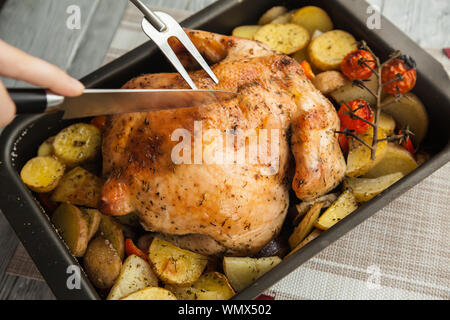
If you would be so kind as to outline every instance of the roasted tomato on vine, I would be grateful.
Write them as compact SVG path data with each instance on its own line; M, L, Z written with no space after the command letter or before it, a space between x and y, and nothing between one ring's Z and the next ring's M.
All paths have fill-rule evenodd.
M409 135L407 134L402 130L401 129L398 133L398 135L405 135L405 138L400 141L401 146L405 148L407 150L413 155L414 155L416 151L413 143Z
M341 64L341 70L348 79L352 81L359 79L360 80L368 80L373 73L373 71L376 67L376 62L374 56L367 50L360 49L349 53L344 59Z
M357 99L341 106L338 113L341 121L341 127L351 130L355 131L356 134L361 134L366 133L370 129L371 125L368 123L360 119L361 118L369 122L373 123L374 114L366 100Z
M407 56L402 56L398 58L391 61L384 66L382 70L382 82L384 86L384 91L389 94L405 94L412 90L416 83L417 78L416 63L411 57Z

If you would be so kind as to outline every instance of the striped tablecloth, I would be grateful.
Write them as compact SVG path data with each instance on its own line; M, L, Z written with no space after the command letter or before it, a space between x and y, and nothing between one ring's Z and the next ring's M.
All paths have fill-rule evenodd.
M322 252L266 292L277 299L450 299L450 163L404 195ZM114 59L148 40L146 36L141 32L140 23L142 15L131 5L126 13L109 50L105 63ZM19 248L8 269L12 273L39 279L40 275L23 249ZM449 60L438 49L429 49L430 53L443 63L450 73ZM176 10L168 11L180 21L189 16L191 12Z

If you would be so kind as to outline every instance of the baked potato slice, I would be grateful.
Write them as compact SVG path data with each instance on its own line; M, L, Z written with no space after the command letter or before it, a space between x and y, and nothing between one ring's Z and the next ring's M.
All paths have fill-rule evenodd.
M97 232L99 229L101 219L102 215L97 209L82 208L81 210L86 216L88 220L88 239L91 240Z
M297 245L285 258L289 257L290 256L305 246L309 243L317 238L321 235L322 231L318 229L314 229L304 240Z
M224 257L223 262L223 269L233 288L238 292L242 291L263 275L279 264L282 260L277 256L273 257L256 258L242 257Z
M106 300L118 300L132 293L147 287L158 287L158 279L151 268L151 266L143 259L135 255L131 255L124 261L119 275Z
M375 179L357 178L346 178L344 181L344 188L350 189L358 201L362 203L368 202L381 193L400 180L404 177L402 172L395 173L380 177Z
M318 7L314 6L307 6L298 10L294 13L292 17L291 22L299 25L307 29L311 37L317 29L322 32L327 32L332 30L334 26L332 21L328 14L322 9Z
M94 285L96 287L100 289L108 289L113 286L120 273L122 265L122 261L114 248L108 240L100 236L93 239L89 244L83 259L84 268L89 278Z
M260 28L254 36L255 40L265 43L274 50L286 54L291 54L303 49L308 45L310 38L308 31L304 28L295 24L268 24Z
M77 207L68 203L63 203L55 210L52 216L51 221L71 252L76 257L82 257L84 254L88 245L89 239L89 225L87 216Z
M316 88L320 91L325 95L327 95L335 91L339 88L345 85L348 81L341 72L335 71L328 71L317 74L312 81Z
M276 18L269 23L276 24L286 24L291 22L292 17L295 12L295 10L292 10Z
M149 250L149 260L155 272L161 280L168 284L181 285L189 285L195 282L200 277L208 262L208 258L203 255L179 248L171 243L156 237L153 240Z
M383 129L384 131L388 136L394 133L396 127L396 123L394 118L388 114L382 112L381 111L378 126L379 124L379 128Z
M125 240L121 224L116 221L115 218L105 215L101 215L101 219L99 227L100 235L109 241L112 245L121 259L122 261L124 257L125 247Z
M328 208L337 200L338 196L337 194L333 193L334 194L329 194L316 199L312 201L306 201L302 202L296 206L297 212L297 214L293 220L293 224L294 226L299 224L301 220L316 203L322 203L323 207L322 209L324 209Z
M186 287L182 287L173 285L166 285L165 288L172 292L176 296L178 300L227 300L234 296L235 293L228 280L225 275L217 272L210 272L204 274L190 286Z
M243 25L245 26L240 26L235 28L232 32L233 37L234 36L252 40L254 39L254 35L261 29L261 26L257 25Z
M357 200L353 194L351 190L345 190L332 206L325 211L315 224L315 228L326 231L342 220L358 208Z
M76 167L64 175L51 196L51 200L58 202L68 202L76 205L89 207L92 208L97 208L100 197L103 181L99 178L81 167Z
M298 246L299 243L303 241L314 228L315 223L319 217L324 204L320 202L316 202L307 213L298 226L295 228L288 241L291 248L292 249Z
M142 289L131 294L119 300L177 300L174 294L167 290L163 288L157 287L149 287Z
M84 123L76 123L62 130L55 138L53 144L54 152L57 157L69 167L74 167L84 162L95 159L99 156L101 147L101 132L96 126Z
M40 157L54 156L54 151L53 144L55 137L51 137L42 143L38 149L37 156Z
M311 41L308 50L308 54L311 61L316 67L323 71L334 70L339 69L341 63L347 54L357 49L357 41L352 35L347 32L340 30L333 30L322 34Z
M270 9L263 14L259 20L258 24L261 25L269 24L270 23L277 18L284 15L288 12L287 8L283 6L275 6Z
M370 105L374 106L377 102L375 97L368 91L366 89L354 86L352 82L347 80L345 84L334 91L330 93L330 96L340 105L347 103L356 99L361 99L367 101ZM373 92L377 92L378 85L378 81L376 75L372 75L368 80L364 82L367 87Z
M53 157L49 156L50 157L35 157L28 161L22 169L20 175L23 182L32 190L39 193L44 193L49 192L55 189L58 185L64 175L65 167L59 160Z

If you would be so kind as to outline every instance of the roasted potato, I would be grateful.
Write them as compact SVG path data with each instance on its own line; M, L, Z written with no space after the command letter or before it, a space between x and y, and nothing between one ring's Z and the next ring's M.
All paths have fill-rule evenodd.
M64 175L57 187L53 193L51 199L56 202L68 202L77 205L93 208L97 208L103 184L102 180L81 167L76 167Z
M124 257L125 245L125 241L123 232L121 224L116 221L113 217L102 215L99 227L100 235L109 241L117 252L122 261Z
M338 71L327 71L317 74L313 81L312 81L316 88L320 91L325 95L327 95L335 91L346 84L348 80Z
M100 236L93 239L89 244L83 258L84 268L89 278L96 287L100 289L108 289L112 287L120 273L122 265L122 261L114 248L108 240Z
M304 28L295 24L268 24L259 29L255 35L254 34L254 39L260 41L269 45L272 49L285 54L291 54L301 50L306 47L309 42L310 38L308 31Z
M315 223L319 217L324 204L320 202L316 202L312 207L305 216L300 223L294 230L289 239L289 244L292 250L293 249L298 246L299 243L303 241L314 228Z
M345 84L334 91L330 93L330 96L340 105L347 103L356 99L361 99L366 101L372 106L376 105L376 99L370 92L363 88L360 88L356 86L353 86L353 83L347 80ZM366 81L365 80L365 85L373 92L377 92L378 84L377 76L373 75Z
M346 217L358 208L357 201L351 190L345 190L340 196L332 206L323 213L323 215L319 218L315 224L315 228L326 231L327 230Z
M240 257L224 257L223 262L223 269L232 286L238 293L250 285L256 280L276 266L283 260L277 256L275 257L269 257L254 259L256 258Z
M411 131L415 134L411 138L417 148L423 141L427 133L429 124L428 114L424 105L418 97L412 93L408 93L401 98L398 102L395 102L395 97L391 96L387 97L381 104L385 106L382 110L393 117L397 123L399 127L404 128L408 126L410 131Z
M311 233L290 252L285 258L286 258L290 256L302 248L315 239L321 235L322 231L318 229L314 229Z
M373 168L369 172L364 175L365 178L376 178L399 172L406 176L418 168L418 164L410 152L398 145L393 143L388 143L387 150L385 155L381 161Z
M276 18L269 23L276 24L286 24L291 22L292 17L295 12L295 10L292 10Z
M155 236L155 234L153 233L145 233L144 235L140 236L137 242L137 244L138 248L146 252L148 252L151 244Z
M307 6L298 10L293 14L291 22L297 24L306 28L311 36L313 35L316 30L320 30L322 32L327 32L333 30L333 23L331 19L327 13L322 9L318 7L314 6Z
M354 195L358 201L362 203L367 202L371 200L378 195L404 177L403 173L399 172L383 176L375 179L353 178L346 178L344 182L344 188L351 189Z
M99 230L102 214L96 209L83 208L81 209L86 216L88 220L88 239L91 240L97 232Z
M355 38L350 34L341 30L333 30L325 33L312 40L308 48L308 54L311 61L316 67L323 71L334 70L339 69L341 62L348 53L357 49L357 43Z
M235 28L232 33L233 36L244 38L252 40L254 39L254 36L260 28L261 30L261 26L257 25L247 25L243 26L240 26Z
M350 147L348 156L347 161L347 168L346 175L349 177L359 177L365 174L374 167L382 160L386 153L387 147L387 141L383 141L379 142L375 155L375 160L371 160L371 150L356 139L351 138L349 142ZM370 128L368 132L364 134L358 136L366 143L371 146L373 142L373 137L374 133L373 128ZM378 140L386 139L387 135L381 128L378 131Z
M229 300L235 293L228 280L225 275L217 272L211 272L204 274L190 286L186 287L182 287L173 285L166 285L165 288L172 292L176 296L178 300Z
M142 289L131 294L121 299L122 300L177 300L174 294L167 290L163 288L157 287L149 287Z
M82 257L84 254L88 245L89 239L89 228L88 217L77 207L68 203L62 203L55 211L52 216L51 221L71 252L76 257Z
M273 7L263 14L259 20L258 24L261 25L269 24L270 23L277 18L284 15L288 12L288 8L281 6L276 6L274 7Z
M53 144L55 137L51 137L42 143L38 149L37 156L40 157L45 157L52 156L54 155L54 151Z
M22 169L20 175L23 182L32 190L39 193L44 193L49 192L55 189L58 185L60 181L64 174L65 169L65 165L61 163L58 159L51 157L35 157L28 161Z
M296 215L293 220L293 224L294 226L299 224L301 220L308 212L312 207L314 204L319 203L319 202L323 204L323 209L329 208L333 203L337 200L338 196L337 194L329 194L324 196L323 196L312 201L303 202L296 206L296 211L297 211Z
M79 123L70 126L62 130L55 138L53 145L55 155L68 166L73 167L87 161L96 159L100 153L101 145L101 133L99 129L93 125L84 123Z
M109 300L118 300L132 293L147 287L158 287L158 279L151 268L151 266L143 259L135 255L131 255L124 261L119 275L107 298Z
M160 279L166 283L177 285L189 285L195 282L200 277L208 262L208 258L200 254L179 248L171 243L155 237L152 242L149 252L149 260L154 270Z
M379 128L383 129L384 131L388 136L394 133L396 127L396 123L393 117L388 114L381 112L378 124Z

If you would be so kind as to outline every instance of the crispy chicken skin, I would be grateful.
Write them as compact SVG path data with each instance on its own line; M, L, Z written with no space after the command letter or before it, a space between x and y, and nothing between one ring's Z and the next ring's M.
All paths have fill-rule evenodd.
M300 199L310 200L328 192L340 183L345 173L345 162L333 130L339 130L339 121L333 106L306 78L300 65L288 56L275 53L263 44L248 40L205 32L187 30L188 35L211 66L221 83L216 86L203 70L190 72L191 77L199 88L227 90L239 93L236 98L219 103L184 109L110 116L107 122L103 145L103 169L107 181L102 190L100 208L103 213L113 215L124 215L133 211L137 212L145 229L167 235L174 241L189 249L208 254L225 254L245 256L255 254L280 232L289 204L289 191L292 178L290 167L292 151L296 161L296 169L293 187ZM172 150L180 141L172 141L171 134L178 128L187 129L192 135L192 150L194 150L194 121L201 121L203 133L209 129L227 130L279 129L279 164L275 170L270 171L267 164L183 164L175 165L171 158ZM123 88L187 88L186 82L177 74L146 74L130 80ZM194 64L176 40L171 43L185 65L194 68ZM203 155L217 153L218 147L203 136Z

